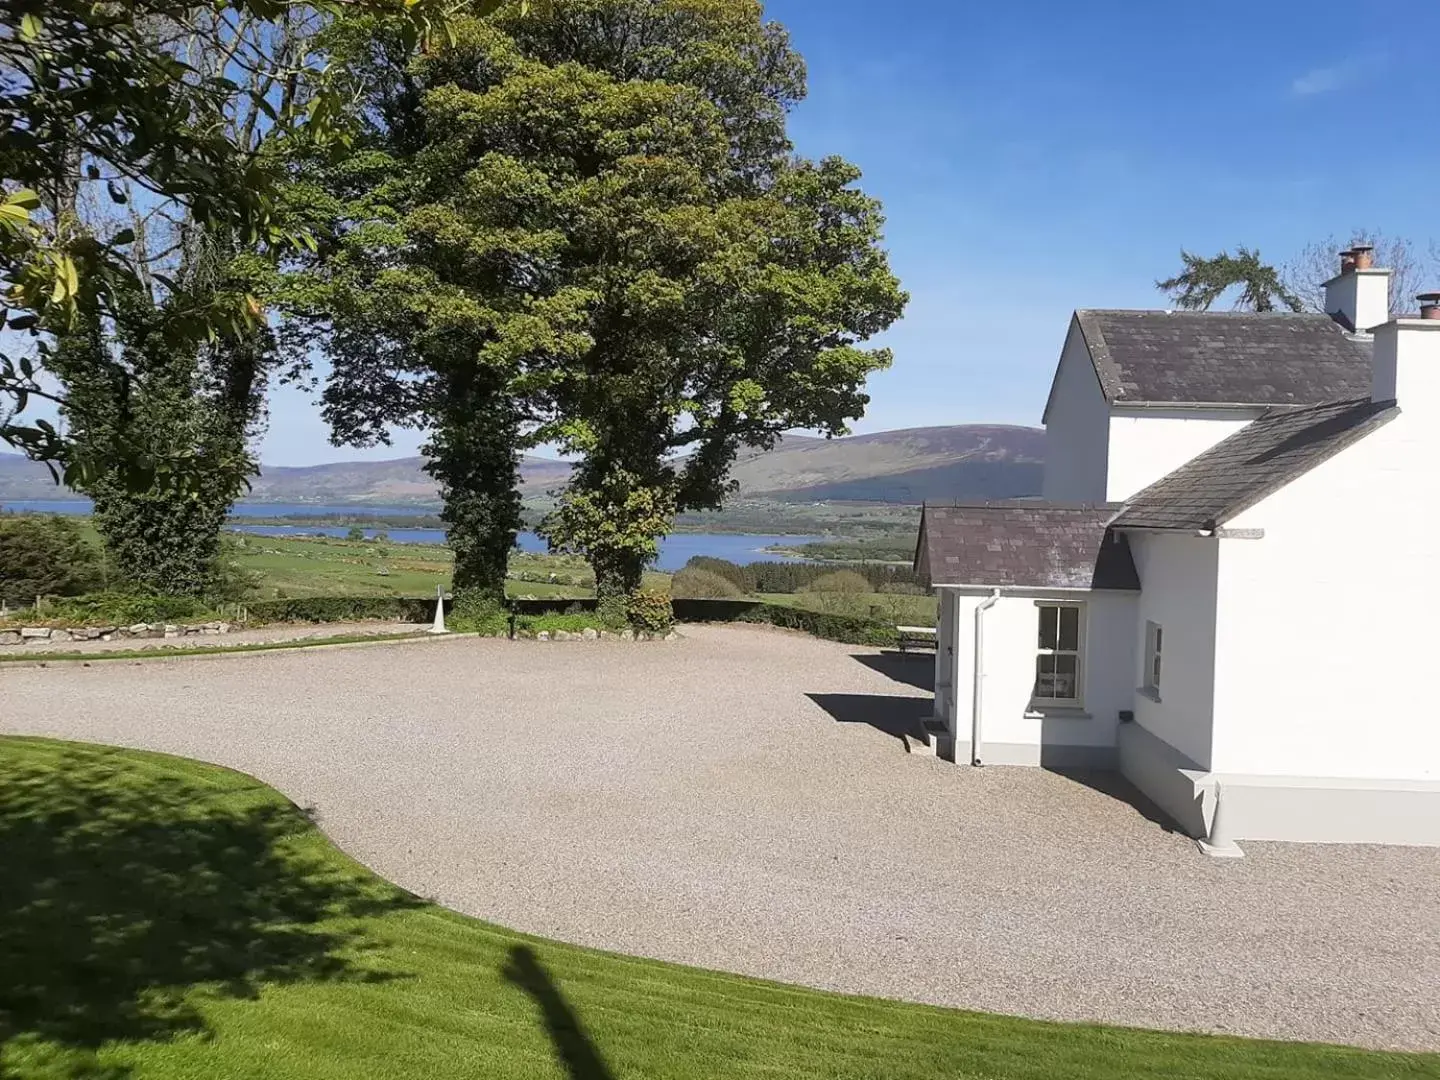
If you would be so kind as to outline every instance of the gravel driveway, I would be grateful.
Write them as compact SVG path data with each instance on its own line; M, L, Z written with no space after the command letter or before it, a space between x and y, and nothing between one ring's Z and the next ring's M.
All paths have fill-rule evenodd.
M533 933L598 947L833 989L1030 1016L1345 1042L1379 1047L1440 1049L1440 849L1245 843L1245 860L1210 861L1135 805L1120 782L998 767L975 771L909 752L898 732L928 709L925 660L900 660L764 628L700 627L672 643L533 643L470 639L343 650L0 671L0 729L157 749L231 766L256 775L318 812L322 826L345 849L397 883L460 910Z

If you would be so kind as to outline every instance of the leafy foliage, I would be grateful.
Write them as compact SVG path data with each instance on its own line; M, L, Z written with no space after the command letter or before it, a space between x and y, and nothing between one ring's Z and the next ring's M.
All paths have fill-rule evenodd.
M839 570L820 576L798 591L818 593L868 593L873 591L871 582L858 572L851 570Z
M6 189L0 207L0 280L8 329L29 335L21 351L0 353L0 438L35 457L62 463L69 480L105 462L78 452L46 422L16 422L32 397L54 397L40 380L51 354L51 334L68 331L84 303L107 325L124 320L119 299L158 285L172 296L163 333L175 346L246 332L265 323L257 298L243 291L190 293L170 286L136 249L157 212L180 206L193 222L237 239L243 250L303 245L308 238L285 227L276 192L283 174L273 156L255 152L254 138L332 146L346 141L346 100L309 56L270 52L281 26L356 7L393 12L397 31L414 42L430 30L441 0L222 0L214 4L183 0L137 0L123 5L74 0L0 0L0 176ZM137 451L124 459L136 487L175 476L183 483L183 462L145 459ZM186 48L213 33L227 35L218 70L191 64ZM87 226L78 209L89 200L129 215L124 225L101 232ZM115 386L130 384L136 377L116 355L94 357ZM244 78L267 64L272 78Z
M641 588L637 590L629 596L626 611L626 621L636 629L654 632L664 632L672 626L674 618L670 595L662 590Z
M795 561L754 562L742 566L726 560L705 556L694 556L687 562L686 567L706 570L726 578L733 583L745 594L768 593L790 594L809 589L817 580L836 574L835 564L811 563ZM845 568L848 572L859 576L868 583L867 591L890 591L889 586L901 585L920 588L922 593L926 591L919 577L910 567L889 564L859 563Z
M85 592L99 584L100 574L95 552L73 520L57 515L0 515L0 599L11 605L31 604L38 596L72 596Z
M173 596L139 592L108 591L88 594L46 604L40 621L47 625L82 626L120 626L138 623L206 621L222 617L206 603L193 597Z
M671 582L671 595L678 599L718 599L737 598L744 595L744 591L728 578L710 570L694 566L687 566L674 575Z
M1178 307L1187 310L1207 310L1228 290L1239 287L1240 291L1235 307L1258 312L1269 312L1281 307L1293 312L1303 311L1303 301L1285 284L1276 268L1263 262L1258 251L1241 247L1235 256L1223 251L1213 257L1207 258L1182 250L1183 271L1173 277L1155 282L1158 289L1171 295Z
M764 21L754 0L569 0L562 4L502 7L492 20L456 17L447 43L413 59L376 20L345 20L334 38L367 108L366 152L337 170L307 163L323 274L296 280L290 303L311 316L334 371L325 395L327 417L343 442L384 441L388 424L432 426L431 471L443 484L457 557L498 593L501 551L519 523L512 500L515 451L549 441L583 460L544 531L556 548L584 553L595 568L599 596L619 614L676 511L720 504L738 447L772 445L779 432L797 426L838 434L864 409L864 376L889 362L889 354L857 347L896 318L905 300L879 249L879 206L852 187L858 172L836 158L816 164L794 159L785 132L785 110L803 95L803 66L780 27Z

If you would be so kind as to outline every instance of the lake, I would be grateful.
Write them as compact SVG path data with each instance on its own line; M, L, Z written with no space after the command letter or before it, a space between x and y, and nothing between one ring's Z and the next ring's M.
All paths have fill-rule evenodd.
M665 571L679 570L691 557L702 555L742 563L757 561L793 561L793 557L766 552L764 548L781 544L789 546L823 540L815 536L735 534L677 533L662 540L655 568ZM338 505L237 503L232 512L233 517L277 518L297 515L324 516L372 514L382 516L433 514L433 508ZM256 525L232 524L232 530L251 534L278 537L313 535L344 537L350 531L347 526L299 525ZM89 514L91 506L88 500L17 500L0 503L0 510L72 514ZM444 530L423 528L365 529L367 539L382 531L396 544L443 544ZM547 552L546 543L532 531L518 533L517 544L521 550L534 553Z

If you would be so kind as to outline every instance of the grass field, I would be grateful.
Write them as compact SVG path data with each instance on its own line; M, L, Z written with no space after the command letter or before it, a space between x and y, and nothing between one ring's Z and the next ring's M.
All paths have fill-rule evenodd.
M0 736L0 836L5 886L0 897L0 1074L11 1080L143 1080L147 1078L262 1077L268 1080L478 1080L695 1080L699 1078L926 1080L1101 1080L1163 1077L1181 1080L1434 1077L1440 1057L1047 1023L834 995L608 954L527 937L429 905L381 881L332 847L303 813L253 778L167 756Z

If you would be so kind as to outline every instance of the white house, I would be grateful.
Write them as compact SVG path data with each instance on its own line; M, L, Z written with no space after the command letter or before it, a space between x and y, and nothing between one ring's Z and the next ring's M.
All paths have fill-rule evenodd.
M1368 249L1344 255L1341 274L1326 285L1330 315L1078 310L1071 323L1046 407L1047 457L1043 499L925 508L915 563L941 597L934 728L940 753L962 763L1116 767L1190 834L1229 848L1228 838L1440 844L1440 712L1426 675L1440 611L1440 293L1422 295L1419 318L1388 319L1388 271L1371 268Z

